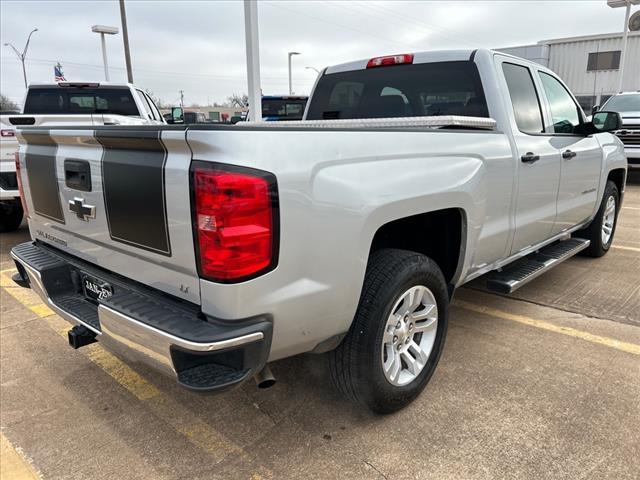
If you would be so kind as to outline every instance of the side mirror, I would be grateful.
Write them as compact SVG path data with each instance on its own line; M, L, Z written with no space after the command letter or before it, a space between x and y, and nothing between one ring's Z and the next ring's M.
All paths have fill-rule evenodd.
M596 113L600 108L600 106L599 105L595 105L593 106L591 111L592 115Z
M172 123L183 123L184 121L184 113L182 108L180 107L172 107L171 112L171 117L173 121Z
M593 114L592 119L592 123L595 133L610 132L622 129L622 120L618 112L611 112L601 111Z

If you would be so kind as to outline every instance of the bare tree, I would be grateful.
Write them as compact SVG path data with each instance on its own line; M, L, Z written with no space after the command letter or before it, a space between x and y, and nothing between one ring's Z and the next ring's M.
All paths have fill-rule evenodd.
M249 106L248 94L240 94L242 95L235 94L227 97L227 102L228 106L236 108L245 108Z
M0 111L13 111L17 112L21 110L20 109L17 103L13 101L8 97L6 95L0 94Z

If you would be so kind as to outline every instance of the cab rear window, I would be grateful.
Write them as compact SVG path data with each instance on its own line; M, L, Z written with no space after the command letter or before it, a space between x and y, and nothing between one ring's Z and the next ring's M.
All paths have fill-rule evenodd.
M131 92L127 89L105 88L91 89L60 87L50 88L33 88L29 90L25 103L24 114L114 114L130 116L140 116Z
M307 116L309 120L330 119L378 118L425 116L460 115L478 117L489 117L488 110L480 78L475 63L468 61L398 65L330 74L321 77L311 99Z
M304 110L308 99L262 99L262 116L265 117L275 118L285 120L301 120L303 116Z

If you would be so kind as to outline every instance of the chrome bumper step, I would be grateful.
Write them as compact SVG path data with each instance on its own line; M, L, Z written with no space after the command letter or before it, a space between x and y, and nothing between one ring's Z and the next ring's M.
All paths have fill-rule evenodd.
M17 266L21 283L33 289L52 310L73 325L79 325L91 332L94 339L107 348L135 361L141 361L154 368L174 376L180 385L195 391L221 391L239 384L262 370L267 361L272 331L272 322L266 315L243 320L225 321L205 316L196 305L183 302L149 287L138 284L56 249L34 242L15 246L10 253ZM87 299L81 285L81 278L87 275L108 283L113 289L111 298ZM70 338L70 345L83 346L74 338Z
M503 269L489 274L486 283L487 289L498 293L509 294L536 278L542 274L583 250L589 246L590 241L578 238L573 238L566 240L554 243L539 250L510 265Z

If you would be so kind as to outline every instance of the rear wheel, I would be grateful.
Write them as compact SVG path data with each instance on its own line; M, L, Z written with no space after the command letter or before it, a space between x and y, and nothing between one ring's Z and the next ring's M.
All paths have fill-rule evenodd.
M585 255L593 257L600 257L607 253L613 241L619 208L619 193L616 184L609 180L606 185L603 197L598 212L590 224L584 229L575 233L575 237L584 238L590 240L590 244L588 248L582 251Z
M366 406L376 413L389 413L401 409L415 399L425 387L434 371L443 348L446 333L449 300L444 278L437 264L424 255L402 250L385 249L374 253L370 258L359 306L350 330L340 346L330 354L331 376L338 389L347 397Z
M21 224L23 217L23 210L20 202L16 202L8 203L0 202L0 233L15 231Z

